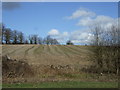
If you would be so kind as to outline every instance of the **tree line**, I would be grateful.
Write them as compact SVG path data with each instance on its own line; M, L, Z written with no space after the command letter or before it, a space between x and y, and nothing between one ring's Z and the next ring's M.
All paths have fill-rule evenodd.
M92 68L97 69L94 71L101 73L101 72L104 73L102 72L107 73L114 73L118 74L120 69L120 57L119 59L120 53L120 30L118 26L116 25L112 25L111 27L107 28L103 28L99 25L94 25L96 26L91 27L91 29L93 36L91 43L91 45L94 47L91 47L93 52L94 52L93 56L91 56L91 59L95 61L95 67Z
M4 27L6 26L2 26L2 44L40 44L55 45L59 45L60 43L54 38L53 38L49 35L44 38L39 37L37 34L33 34L28 36L28 37L25 36L23 32L15 30L12 30L9 28Z
M103 27L99 25L95 25L91 27L90 27L93 38L91 39L90 46L92 47L90 47L93 53L93 56L90 56L91 60L93 60L95 63L93 67L91 67L90 71L93 71L99 73L114 73L118 74L120 69L120 57L119 59L120 53L120 30L118 26L116 25L112 25L111 27L107 28L103 28ZM1 32L0 34L2 34L2 42L4 44L39 44L54 45L58 45L60 44L56 39L52 38L49 35L44 38L42 38L35 34L31 35L30 35L27 37L25 37L24 33L21 32L16 30L12 30L9 28L5 28L5 26L2 26L2 33ZM68 45L75 45L70 41L72 40L69 40L65 43Z
M0 25L3 27L0 28L1 30L0 31L2 32L1 35L2 33L1 37L2 35L1 40L2 44L39 44L43 45L41 44L52 45L60 45L60 43L56 40L58 39L53 38L49 35L44 38L41 38L39 35L35 34L30 35L27 37L25 36L23 32L16 30L11 30L10 28L6 28L4 25ZM74 45L72 41L71 40L67 40L69 41L66 41L66 45Z

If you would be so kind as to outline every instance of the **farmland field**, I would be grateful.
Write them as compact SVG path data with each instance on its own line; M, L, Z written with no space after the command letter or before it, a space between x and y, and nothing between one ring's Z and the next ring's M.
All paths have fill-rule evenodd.
M10 59L15 60L15 62L18 61L18 60L27 62L32 70L31 72L30 69L26 76L22 77L23 76L19 76L20 74L15 72L21 71L20 72L25 71L23 67L23 69L20 69L21 67L19 63L19 67L16 71L12 71L8 74L3 75L3 87L13 87L11 86L17 87L18 85L16 84L21 83L19 87L26 87L24 86L29 87L30 83L37 83L38 86L32 86L35 87L45 87L45 86L49 88L52 84L53 82L53 88L54 86L57 87L80 87L78 86L85 88L85 85L84 86L81 82L88 83L88 85L87 88L92 87L92 85L96 85L96 87L100 87L99 84L102 85L103 89L105 87L111 88L112 86L113 88L117 87L117 83L116 81L117 79L115 75L107 75L105 74L101 76L100 74L92 73L87 73L82 71L83 68L87 68L93 64L95 63L89 58L93 55L93 51L92 53L90 46L86 46L70 45L3 45L2 48L2 56L4 56L6 55L10 57ZM38 85L41 83L43 83L43 85ZM94 83L90 83L87 82L96 82ZM70 82L66 84L65 83L65 82ZM54 83L57 82L59 83L57 84ZM101 83L95 83L97 82L101 82ZM64 85L60 84L63 83L64 83ZM106 81L106 86L104 83L105 83ZM77 86L76 85L75 83L77 83ZM110 82L111 83L107 83L108 82ZM12 72L12 76L11 73L11 72ZM33 72L32 74L30 73ZM104 82L103 84L102 83L102 82ZM73 84L72 86L70 85Z
M91 62L86 59L90 57L88 56L93 53L87 49L86 48L88 47L82 46L73 46L67 45L69 46L65 45L67 46L59 45L26 45L28 46L24 45L4 45L2 49L3 49L2 51L2 55L7 55L14 59L23 59L28 61L28 63L33 65L33 64L37 65L41 64L48 65L54 64L52 65L77 65L75 64L82 66L90 64L90 63Z

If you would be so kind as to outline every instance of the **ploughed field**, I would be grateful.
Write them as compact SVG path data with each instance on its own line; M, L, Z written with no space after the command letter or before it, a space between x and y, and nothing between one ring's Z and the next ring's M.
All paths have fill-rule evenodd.
M32 84L39 85L34 87L58 87L61 85L61 87L74 87L75 83L77 83L78 86L75 87L82 87L82 86L80 86L82 82L95 82L94 85L94 87L96 82L101 82L101 85L105 85L102 82L111 82L102 87L117 87L117 79L116 75L111 75L103 74L103 75L96 73L92 73L84 71L85 70L88 68L90 68L94 63L92 59L91 61L91 57L94 55L91 49L91 46L68 45L2 45L2 56L5 56L3 57L2 58L2 67L3 87L11 87L20 85L19 87L23 87L22 85L24 85L24 87L27 87L26 85L28 84ZM55 85L53 84L57 82L58 82L58 85ZM42 84L41 83L45 84L43 86L39 86ZM101 87L99 85L95 87ZM87 87L85 86L87 85L83 86L84 87ZM64 83L64 85L61 84ZM112 84L113 82L114 84L114 85ZM90 86L86 86L88 87L90 87ZM50 82L50 86L49 85Z
M87 48L89 47L85 46L65 45L3 45L2 50L2 55L5 56L3 55L8 55L10 58L15 59L21 60L25 60L31 65L36 65L34 66L41 65L68 65L75 66L77 65L79 67L85 66L91 64L92 64L89 60L88 62L89 55L93 53Z

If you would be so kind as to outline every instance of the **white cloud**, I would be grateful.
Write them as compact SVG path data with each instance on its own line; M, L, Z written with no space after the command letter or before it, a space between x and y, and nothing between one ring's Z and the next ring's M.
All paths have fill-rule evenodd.
M101 30L110 30L109 27L110 29L112 25L117 25L118 21L117 20L119 19L115 19L109 16L99 15L93 18L91 17L84 17L78 21L80 22L76 23L78 24L76 25L83 26L86 28L98 25L103 29ZM88 31L82 30L84 31L77 31L76 33L72 33L74 34L70 37L72 38L74 42L82 43L86 44L84 43L90 43L93 38L93 36L90 31L90 28Z
M92 37L93 37L93 36L88 29L84 30L77 30L73 32L71 32L70 39L70 41L71 39L73 43L86 44L90 42Z
M90 39L94 36L90 33L89 29L79 30L74 30L73 32L69 32L68 34L68 32L64 32L60 33L57 29L52 29L49 33L48 31L48 35L51 35L51 37L57 39L58 41L58 42L62 43L66 43L66 41L70 39L73 43L78 44L87 44L92 40Z
M112 27L110 26L117 23L117 20L116 19L109 16L102 15L98 15L94 12L88 10L84 8L81 8L79 9L74 12L73 12L71 16L67 17L69 19L78 19L78 21L77 25L80 26L88 27L92 26L99 25L105 28L107 28Z
M59 42L64 43L65 43L68 38L69 34L70 33L66 32L60 33L59 30L55 29L53 29L49 31L48 34L49 35L54 38L58 40Z
M57 29L53 29L49 31L48 34L48 35L55 36L60 34L58 30Z
M69 19L74 19L82 17L94 17L95 15L95 13L85 9L81 8L79 9L74 12L73 12L72 16L66 17Z
M89 30L90 29L76 30L72 31L74 32L71 32L67 33L69 32L64 32L60 33L57 29L54 30L53 28L49 33L48 31L48 35L51 35L51 37L57 39L58 41L58 42L62 43L66 43L66 41L70 39L74 44L89 44L93 36ZM55 33L56 32L57 30L57 33ZM53 33L54 31L54 34Z
M63 36L68 36L68 32L63 32Z
M96 25L100 25L103 31L104 30L112 30L110 29L112 25L117 25L118 23L118 19L115 19L111 17L102 15L99 15L94 18L88 17L87 17L80 19L79 23L76 25L85 26L86 29L84 30L80 30L73 32L72 33L70 37L72 41L72 42L82 44L89 44L93 38L94 37L92 33L91 32L90 28L87 27L91 27Z
M93 22L93 20L89 17L85 17L87 18L80 19L78 23L77 24L77 25L82 26L88 26L92 24Z
M116 19L115 19L111 17L102 15L98 15L98 16L94 18L88 17L80 19L78 23L77 24L77 25L82 26L90 27L91 26L99 25L103 28L108 28L112 26L112 25L117 23Z
M81 30L75 30L72 32L65 32L59 33L59 31L57 30L52 30L48 33L50 34L51 32L51 35L55 36L55 37L60 43L64 43L68 40L70 39L73 43L78 44L89 44L93 38L94 37L89 27L93 27L97 25L99 25L102 29L103 30L110 30L109 28L113 25L117 25L118 23L118 19L113 18L109 16L101 15L97 15L93 12L89 11L85 9L80 9L76 10L75 12L73 12L72 16L66 17L69 19L78 19L78 21L77 25L79 26L83 26L84 27L84 31L83 29Z

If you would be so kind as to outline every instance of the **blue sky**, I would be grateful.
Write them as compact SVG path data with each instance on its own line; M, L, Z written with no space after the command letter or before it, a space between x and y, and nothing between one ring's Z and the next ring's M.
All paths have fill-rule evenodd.
M91 21L96 21L100 20L99 18L106 20L107 17L107 21L103 21L107 23L111 21L114 21L111 19L116 19L118 16L118 9L117 2L79 2L75 3L71 2L48 2L19 2L13 7L7 4L9 3L5 4L4 3L2 4L7 6L6 7L5 9L3 5L3 11L2 16L3 22L6 26L7 27L13 29L11 30L16 30L21 31L27 35L33 34L37 34L42 37L44 37L49 34L51 34L51 36L53 32L53 36L58 38L58 40L62 39L62 41L64 36L64 40L70 39L71 37L71 40L74 40L78 37L74 37L74 35L77 35L73 33L77 33L79 30L79 34L83 32L83 29L87 28L87 27L86 21L84 26L82 21L93 20ZM85 37L80 34L78 35L81 35L81 38L79 37L77 38L83 40L82 39L82 37ZM79 13L78 17L74 16ZM88 12L85 14L83 14L83 12ZM92 15L95 14L95 16L89 16ZM84 42L80 42L78 43L82 43ZM110 20L108 20L109 17ZM102 14L102 18L101 16Z

